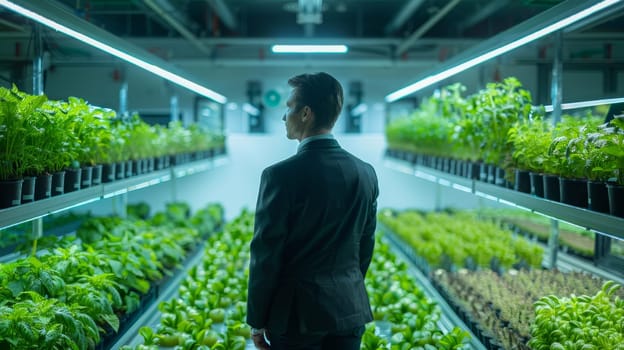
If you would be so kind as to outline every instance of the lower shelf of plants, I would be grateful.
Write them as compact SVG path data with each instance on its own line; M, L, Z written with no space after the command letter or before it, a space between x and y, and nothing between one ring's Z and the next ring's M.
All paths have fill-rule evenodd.
M162 289L170 283L169 279L188 256L192 256L201 242L220 225L222 218L222 207L211 205L190 217L188 206L181 204L169 204L166 213L157 213L149 221L111 217L92 218L84 222L74 234L33 242L38 249L37 253L0 266L0 349L108 349L133 323L156 298Z
M245 212L226 226L223 233L212 237L208 240L202 262L192 269L180 286L177 297L158 305L161 312L160 323L155 327L144 327L139 331L140 335L123 349L158 349L175 347L179 349L254 349L249 339L250 330L245 323L247 282L248 248L253 232L253 216ZM442 314L436 302L429 299L417 284L406 263L398 258L387 243L378 238L374 255L366 280L367 286L375 321L368 326L363 336L362 349L372 350L385 349L470 349L468 332L456 327L442 328L438 325Z
M526 263L532 261L536 263L539 249L535 250L534 259L528 259L517 248L515 239L510 241L511 233L504 230L484 229L484 225L497 226L492 222L488 223L478 222L475 217L469 218L440 213L394 212L386 210L381 212L380 220L388 234L430 279L441 295L488 349L621 349L624 342L624 293L615 282L602 280L584 273L564 273L554 270L542 270L538 264ZM498 251L492 241L498 240L506 243ZM471 248L475 243L476 239L485 244L475 251ZM458 246L460 251L452 250L448 246ZM478 233L474 236L469 233L479 228Z

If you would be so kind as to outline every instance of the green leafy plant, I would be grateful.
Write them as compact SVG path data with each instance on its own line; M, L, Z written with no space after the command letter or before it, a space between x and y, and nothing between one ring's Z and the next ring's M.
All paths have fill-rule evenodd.
M601 290L592 296L582 295L578 296L574 295L567 297L558 297L554 295L548 295L535 302L535 322L531 329L532 338L529 342L530 347L535 350L558 349L624 349L624 326L621 321L624 317L624 300L614 294L621 286L612 281L608 281L603 286Z
M600 171L607 174L612 173L615 178L615 182L620 185L624 185L624 115L619 115L610 122L610 126L604 129L605 133L601 139L602 145L601 150L610 161L601 164Z
M587 170L587 153L585 140L588 134L596 131L602 120L589 114L580 118L569 116L564 116L561 122L556 125L553 134L553 138L549 147L548 154L548 159L552 164L553 174L572 179L586 178Z
M18 90L14 85L10 90L0 86L0 181L21 179L28 170L35 171L39 170L35 160L36 150L28 141L36 140L41 131L33 127L33 120L36 120L39 113L39 109L47 99L44 95L37 96L29 95Z

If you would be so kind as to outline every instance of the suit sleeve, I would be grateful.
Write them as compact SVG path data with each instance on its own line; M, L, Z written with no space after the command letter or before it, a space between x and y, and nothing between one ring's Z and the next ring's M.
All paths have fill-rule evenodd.
M247 310L247 323L254 328L261 328L265 327L269 317L268 313L270 308L279 275L281 268L284 245L287 234L287 225L289 206L288 193L284 187L283 182L277 180L269 169L265 169L262 175L256 208L254 234L250 247L250 256Z
M374 169L371 167L372 174L371 176L373 185L372 188L371 206L368 213L367 212L366 222L364 226L364 231L360 243L360 268L363 276L365 277L372 259L373 251L375 242L375 238L374 234L376 229L377 211L377 198L379 193L378 182Z

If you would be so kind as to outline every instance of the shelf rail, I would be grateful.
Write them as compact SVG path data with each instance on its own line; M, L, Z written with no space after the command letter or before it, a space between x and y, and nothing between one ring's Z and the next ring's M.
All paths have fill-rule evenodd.
M385 166L404 173L412 175L420 179L465 192L503 204L525 210L587 229L594 231L599 234L624 241L624 218L609 215L549 200L496 185L453 175L430 168L412 164L406 161L390 158L385 158Z
M120 196L129 192L153 186L180 178L203 172L223 165L228 162L228 156L218 156L211 158L174 166L170 168L136 176L121 180L102 184L57 196L0 210L0 230L28 221L41 218L47 215L53 214L103 199Z

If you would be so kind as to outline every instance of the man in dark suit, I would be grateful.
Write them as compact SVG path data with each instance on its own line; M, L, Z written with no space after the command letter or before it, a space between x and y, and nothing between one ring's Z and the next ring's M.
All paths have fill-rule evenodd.
M300 140L297 154L265 169L262 174L256 210L254 236L252 241L249 276L247 322L252 328L252 339L258 349L271 349L359 350L365 323L372 321L372 314L364 281L372 256L376 223L377 178L373 167L342 149L330 133L342 109L343 93L340 83L327 73L297 75L287 82L292 87L284 118L288 138Z

